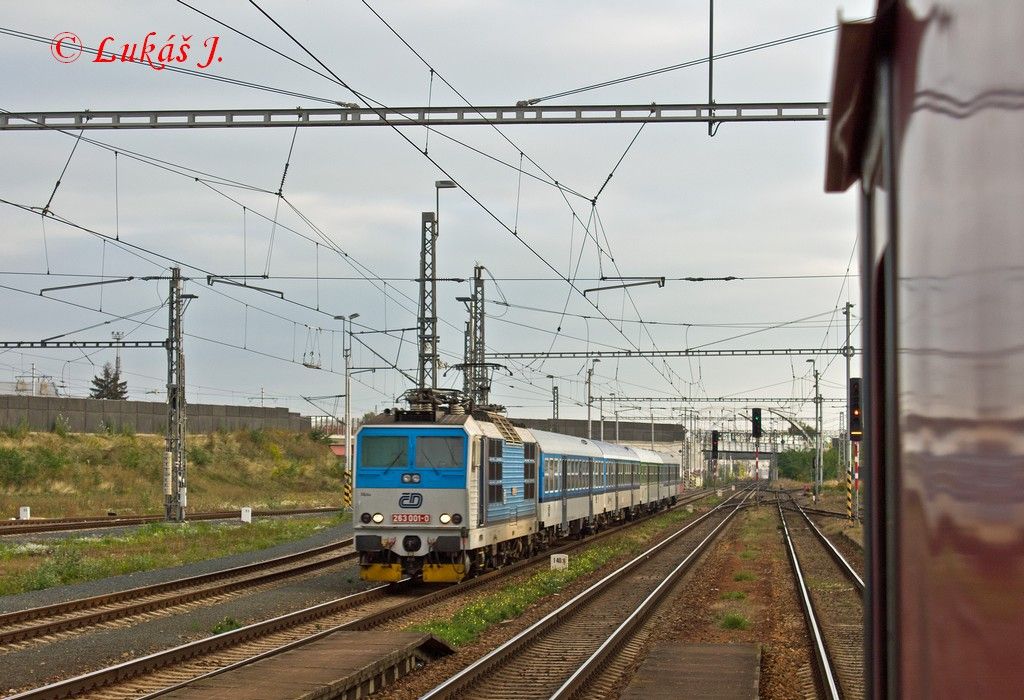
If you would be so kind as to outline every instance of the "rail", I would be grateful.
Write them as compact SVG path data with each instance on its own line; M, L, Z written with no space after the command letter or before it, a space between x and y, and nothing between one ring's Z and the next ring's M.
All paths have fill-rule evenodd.
M812 638L814 655L819 669L819 674L826 697L832 700L841 700L834 668L825 645L823 634L818 621L806 582L803 575L780 503L778 507L788 554L792 569L797 582L802 606L806 622Z
M730 499L697 518L667 538L607 575L512 638L423 695L420 700L431 700L439 698L458 697L460 693L479 679L516 654L532 641L570 616L584 604L588 602L625 576L644 564L646 560L666 547L725 507L727 502L741 494L734 494Z

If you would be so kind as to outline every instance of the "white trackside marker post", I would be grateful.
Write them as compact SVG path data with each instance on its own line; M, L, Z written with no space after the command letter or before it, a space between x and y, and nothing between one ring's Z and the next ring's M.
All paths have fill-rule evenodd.
M569 558L567 554L555 554L550 556L550 570L565 570L568 568Z
M245 523L252 523L252 507L241 507L241 521Z

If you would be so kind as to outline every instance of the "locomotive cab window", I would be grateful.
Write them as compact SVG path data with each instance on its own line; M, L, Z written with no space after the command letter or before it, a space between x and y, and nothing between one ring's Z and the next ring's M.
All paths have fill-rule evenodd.
M404 466L408 465L408 440L406 436L367 436L362 438L358 457L360 467L381 467Z
M421 436L416 439L416 457L415 466L425 468L464 467L464 449L465 439L460 436Z

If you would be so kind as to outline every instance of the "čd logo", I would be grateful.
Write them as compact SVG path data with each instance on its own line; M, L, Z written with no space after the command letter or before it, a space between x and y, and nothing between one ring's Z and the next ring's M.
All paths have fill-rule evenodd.
M423 499L422 494L414 492L400 494L399 505L401 508L408 509L418 508L422 505Z

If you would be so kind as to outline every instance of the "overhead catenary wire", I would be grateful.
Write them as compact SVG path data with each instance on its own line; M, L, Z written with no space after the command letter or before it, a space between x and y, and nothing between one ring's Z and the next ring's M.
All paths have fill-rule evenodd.
M830 26L760 43L714 55L710 57L706 56L680 63L661 67L562 91L541 97L524 100L521 104L526 105L534 105L542 102L586 92L687 68L705 64L712 60L719 60L749 53L831 33L838 31L840 24ZM867 19L858 21L867 21L872 18Z
M175 258L123 240L115 242L111 236L73 222L50 212L48 217L61 223L98 237L111 243L162 269L161 265L146 258L143 253L158 257L164 261L199 271L206 275L212 274L210 271ZM248 308L253 308L271 316L275 317L293 324L294 320L260 307L248 304L210 286L209 291L229 299ZM219 340L196 336L201 339L296 364L300 364L293 359L262 352L244 345L240 346ZM316 312L330 315L328 311L318 311L313 307L294 300L282 298L282 301ZM0 198L0 203L8 205L32 213L32 207ZM529 380L516 378L535 388L542 390ZM16 289L1 285L0 288ZM454 324L448 324L455 328ZM381 356L382 360L388 361Z
M490 208L434 158L428 154L423 154L416 144L382 113L380 108L369 103L365 95L357 91L344 81L300 41L270 15L254 0L248 2L289 38L305 53L324 69L338 80L340 84L375 111L379 117L403 140L430 162L449 179L455 182L466 195L492 219L525 247L535 257L553 272L563 277L566 283L596 309L601 315L605 316L596 304L588 299L570 278L563 275L532 245L510 227ZM631 344L631 340L619 331ZM658 371L653 362L650 364Z
M513 229L516 231L518 230L517 221ZM321 279L320 278L319 273L316 277L317 280ZM320 245L314 241L314 245L316 246ZM520 172L520 176L521 178L521 174Z
M671 367L668 368L671 370ZM606 234L605 232L605 236L606 238ZM207 182L207 184L208 184L208 183ZM385 292L385 294L386 294L386 293Z

